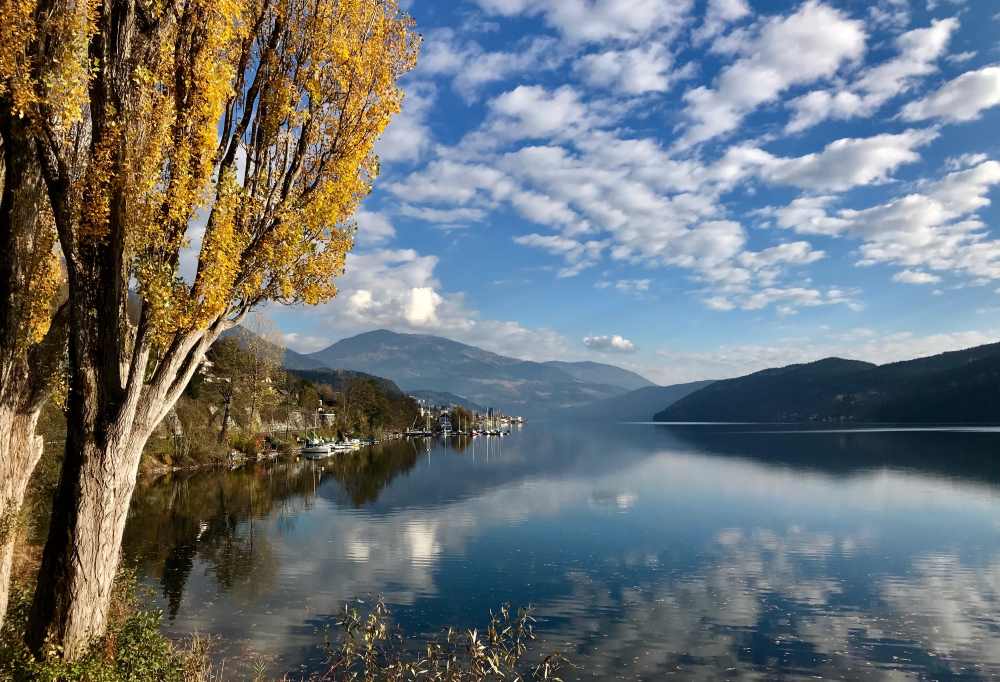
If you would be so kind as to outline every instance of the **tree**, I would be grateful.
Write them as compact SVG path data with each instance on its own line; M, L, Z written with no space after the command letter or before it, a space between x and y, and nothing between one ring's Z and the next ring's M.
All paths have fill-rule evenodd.
M334 277L341 272L353 239L352 215L379 170L372 147L403 99L397 81L414 63L419 42L393 0L99 0L83 3L4 0L5 39L0 50L0 74L8 74L13 108L38 159L68 274L67 447L29 623L28 642L39 653L51 642L67 660L79 657L91 639L104 631L124 525L144 443L177 400L213 342L262 301L315 304L335 296Z
M65 309L55 307L63 282L61 265L54 249L55 235L50 213L44 210L44 190L36 161L19 130L21 125L11 114L9 91L0 79L0 226L0 321L0 626L6 613L14 545L19 516L30 477L42 453L42 439L34 433L41 410L53 387L64 349Z
M267 406L273 407L272 400L277 394L275 388L281 378L281 369L285 351L282 336L273 322L259 312L255 312L251 316L247 325L247 348L249 364L245 380L249 401L249 427L253 427L260 411Z

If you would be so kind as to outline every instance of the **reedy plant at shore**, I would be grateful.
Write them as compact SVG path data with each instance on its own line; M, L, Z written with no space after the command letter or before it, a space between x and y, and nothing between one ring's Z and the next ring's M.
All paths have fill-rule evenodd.
M561 682L560 672L571 665L560 653L551 653L532 665L527 659L530 643L535 640L533 619L530 608L514 609L506 603L495 612L491 611L489 624L481 633L478 629L460 630L449 626L440 636L428 640L419 646L391 625L391 612L380 597L367 611L346 604L338 624L342 631L337 643L329 645L330 667L325 673L314 678L315 682L337 681L392 682L415 680L422 682L480 682L488 680L508 680L515 682L542 680Z

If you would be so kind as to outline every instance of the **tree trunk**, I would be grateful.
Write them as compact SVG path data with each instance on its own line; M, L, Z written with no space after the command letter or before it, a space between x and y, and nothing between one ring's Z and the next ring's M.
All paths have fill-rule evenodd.
M9 596L9 583L18 518L30 478L41 454L43 442L33 434L41 409L48 396L65 346L65 307L58 310L40 343L33 337L31 309L35 304L47 304L45 289L38 289L46 274L41 267L49 256L52 244L39 220L45 196L44 189L27 122L13 116L8 108L9 102L0 98L0 157L3 161L0 201L0 626L4 619Z
M83 654L93 639L104 634L113 586L120 559L120 547L145 438L120 422L99 426L95 419L97 411L82 404L84 398L71 396L65 457L53 506L49 533L43 553L39 583L37 587L27 635L29 645L37 652L44 652L47 644L62 646L61 655L68 660L75 660Z
M207 334L196 334L175 340L146 384L138 368L145 367L148 347L140 340L134 353L142 355L129 370L127 389L123 393L111 383L119 376L117 368L91 360L100 354L93 341L99 336L86 333L74 320L69 354L76 359L71 376L65 457L53 505L52 516L26 635L27 644L37 656L55 652L70 662L79 658L93 641L105 633L113 585L119 564L121 543L143 448L152 432L177 401L207 350L222 331L221 323ZM89 314L87 307L72 308L76 320Z
M222 422L218 442L223 445L225 445L226 441L230 416L230 410L231 402L233 397L231 393L226 393L224 400L224 409L222 417Z
M0 447L5 447L7 455L0 458L0 627L4 621L9 595L14 546L17 537L18 519L31 475L42 453L43 447L42 437L33 434L39 414L39 409L29 413L21 413L0 407Z

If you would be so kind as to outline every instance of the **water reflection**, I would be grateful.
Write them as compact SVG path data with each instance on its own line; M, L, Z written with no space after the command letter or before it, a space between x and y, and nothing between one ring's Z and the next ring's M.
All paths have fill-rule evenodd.
M317 631L331 624L344 599L383 593L408 631L432 631L447 623L472 626L499 601L536 604L544 645L572 651L582 679L659 679L670 673L693 679L797 677L819 675L841 679L891 679L899 677L990 679L1000 673L1000 539L997 454L1000 435L985 433L771 433L740 427L619 426L600 430L537 425L489 447L483 439L397 443L318 463L298 462L172 477L146 485L137 495L127 534L126 551L161 593L174 633L215 632L227 638L221 654L255 652L270 658L276 671L302 671L320 665Z

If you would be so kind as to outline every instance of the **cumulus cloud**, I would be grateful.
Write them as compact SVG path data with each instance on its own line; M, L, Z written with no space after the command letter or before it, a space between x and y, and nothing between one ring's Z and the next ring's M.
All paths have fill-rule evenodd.
M697 44L703 43L720 34L730 25L750 15L751 10L746 0L709 0L702 25L692 34L693 41Z
M423 158L432 145L433 137L427 118L437 96L436 87L430 82L417 82L407 83L405 96L401 112L393 118L376 145L376 152L383 163L414 162Z
M490 107L496 119L492 126L492 132L510 139L532 139L562 135L586 125L587 111L578 94L571 86L563 86L551 91L541 86L520 85L514 89L504 93L491 101Z
M559 48L555 39L546 37L528 38L512 51L487 51L474 41L464 41L451 29L440 29L431 32L425 41L416 71L416 75L427 77L435 76L451 78L453 89L467 101L472 102L485 87L524 72L533 72L558 67L565 59L565 53Z
M356 236L357 243L364 246L380 244L389 241L395 237L396 232L388 217L381 213L361 208L354 214L358 229Z
M703 142L736 129L744 116L763 104L773 101L789 88L832 76L845 64L860 58L864 54L866 35L862 23L824 4L812 0L804 3L794 14L762 20L752 34L741 35L733 44L739 55L736 61L723 69L712 88L700 86L685 93L687 127L681 139L682 146Z
M583 270L594 265L601 253L607 246L607 242L599 241L593 241L582 242L559 235L542 235L533 233L526 235L515 237L514 242L520 245L541 249L553 254L561 256L566 260L567 266L559 271L559 277L571 277L577 275Z
M872 114L889 100L912 89L920 79L937 71L936 61L945 54L952 35L959 27L958 19L949 18L934 21L929 27L914 29L898 36L895 41L898 54L893 58L862 71L848 88L839 90L815 90L790 101L789 106L793 111L793 115L786 127L787 132L799 132L828 119L845 119Z
M402 215L410 217L426 222L435 223L444 226L453 227L460 223L479 222L485 217L485 211L479 208L465 207L459 207L443 209L423 206L413 206L405 203L397 211Z
M909 130L898 134L883 134L865 138L848 138L837 140L827 145L822 151L797 157L777 157L759 148L741 146L731 147L712 171L723 181L732 182L754 175L772 184L790 185L806 189L839 192L861 185L884 183L889 179L889 175L901 165L918 161L920 157L916 150L937 138L938 134L935 130Z
M330 302L311 308L305 320L297 318L305 330L285 335L289 347L307 353L329 344L328 340L378 328L387 328L399 331L439 334L494 351L526 359L539 360L573 357L573 345L562 335L550 329L526 327L515 321L483 319L475 309L469 307L462 293L447 292L435 275L438 259L411 249L382 249L358 250L349 254L344 275L337 280L339 295Z
M926 272L911 270L904 270L897 273L892 277L893 281L901 283L919 285L940 283L941 277Z
M638 349L632 341L619 335L602 335L600 336L588 336L583 338L583 344L589 349L601 352L628 353L634 353Z
M640 295L649 292L652 280L647 278L641 279L621 279L613 281L605 280L601 280L594 284L597 289L608 289L612 288L617 291L629 294Z
M631 95L638 95L650 92L664 92L670 88L673 78L673 57L662 44L654 43L625 50L611 50L584 56L577 64L587 83L595 87L612 88L620 92Z
M847 235L862 240L860 265L873 265L877 263L897 264L907 268L964 274L974 279L1000 279L1000 240L993 239L976 213L990 204L989 191L1000 183L1000 162L986 161L972 167L954 171L914 192L865 209L829 210L834 198L824 197L796 201L787 207L771 210L779 226L804 234Z
M902 111L902 118L912 121L936 118L952 122L965 122L975 120L987 109L1000 105L1000 66L991 66L979 70L967 72L948 82L926 97L907 104Z
M327 347L332 344L332 340L324 336L317 336L293 332L282 334L282 340L286 346L303 353L309 353L317 351Z
M541 16L547 25L557 30L567 41L579 43L608 41L606 40L633 41L654 34L669 36L678 30L690 12L693 0L554 0L550 2L537 2L533 0L475 0L487 12L509 17L518 15Z

